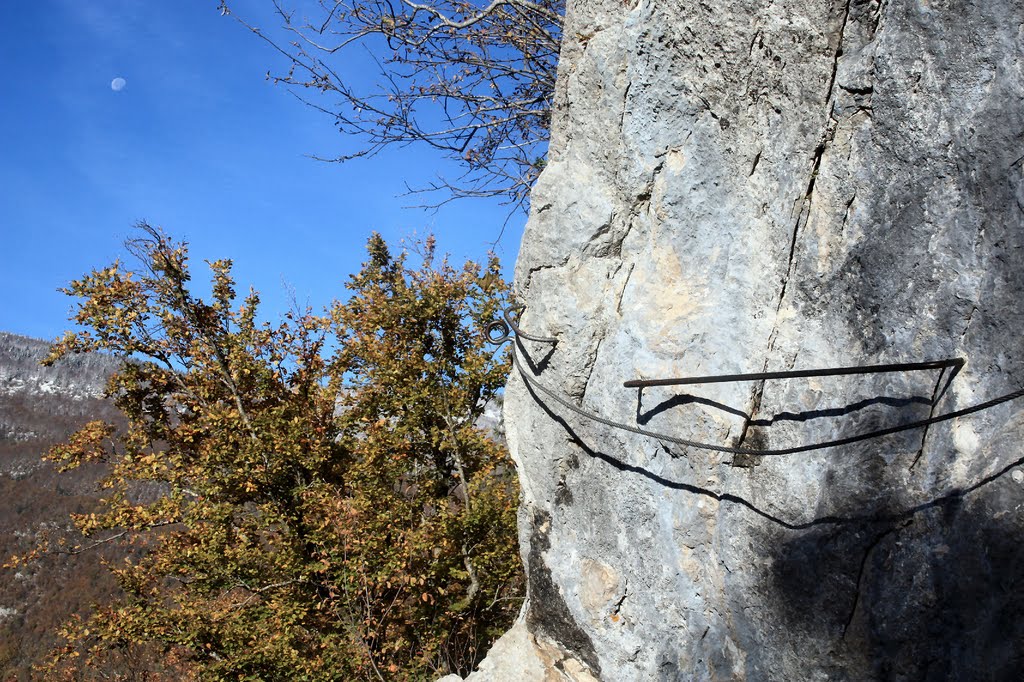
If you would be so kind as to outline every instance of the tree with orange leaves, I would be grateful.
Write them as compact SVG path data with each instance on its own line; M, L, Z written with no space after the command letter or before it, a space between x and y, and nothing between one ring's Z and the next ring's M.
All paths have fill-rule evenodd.
M457 268L435 259L432 239L425 244L420 267L411 268L406 254L395 256L377 234L368 241L369 259L348 284L351 296L322 315L294 311L277 325L258 321L259 296L252 291L238 304L229 260L213 261L210 300L193 294L187 247L143 223L140 237L128 243L138 267L116 263L73 282L66 291L79 299L75 321L83 328L55 343L50 363L72 353L109 352L124 360L107 389L126 418L126 428L92 422L48 456L67 470L93 460L107 463L106 494L99 511L74 518L83 541L51 550L77 552L108 543L124 544L132 558L111 567L124 595L66 625L66 645L55 653L45 672L56 679L118 677L117 661L145 654L149 679L356 679L401 680L469 672L518 611L523 585L515 538L516 481L505 448L476 425L486 405L497 397L508 367L508 357L492 353L482 332L506 291L496 260Z

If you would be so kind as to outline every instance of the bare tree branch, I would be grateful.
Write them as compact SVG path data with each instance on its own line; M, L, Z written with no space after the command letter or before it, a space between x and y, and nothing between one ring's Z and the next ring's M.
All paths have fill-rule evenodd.
M301 101L331 117L338 130L359 140L357 150L321 160L342 161L371 156L394 144L425 143L462 164L467 171L458 178L444 178L414 191L435 197L426 206L437 207L453 198L499 196L515 209L527 209L530 189L544 164L564 10L564 0L429 0L317 0L318 17L298 17L278 0L272 0L281 25L268 32L236 16L240 23L269 44L288 61L287 70L267 78L289 87ZM368 52L379 71L375 86L361 90L357 73L342 68L366 57L351 51L357 47ZM221 12L231 13L224 1Z
M118 540L131 533L139 533L144 531L167 526L181 524L182 522L178 520L170 520L168 521L151 523L146 525L142 528L130 528L114 534L86 545L77 546L67 549L60 548L56 549L48 550L47 553L55 555L75 555L90 551L104 545Z

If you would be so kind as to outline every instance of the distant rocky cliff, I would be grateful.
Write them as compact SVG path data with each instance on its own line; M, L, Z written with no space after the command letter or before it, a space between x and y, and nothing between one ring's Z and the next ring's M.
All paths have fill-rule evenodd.
M106 381L119 365L112 357L97 354L72 356L51 367L44 367L40 364L49 352L50 344L44 341L0 331L0 476L9 475L17 477L41 466L40 454L90 419L110 418L116 411L103 397Z
M505 404L508 437L522 480L521 545L529 576L529 599L521 622L500 642L473 680L1016 680L1024 666L1024 400L1008 402L969 416L837 447L766 457L696 449L615 428L571 412L552 396L607 419L695 441L762 451L838 439L957 410L1024 387L1024 0L858 0L813 2L578 0L569 3L549 164L536 187L516 275L524 332L557 338L557 345L520 340L519 365L535 385L512 373ZM921 361L963 357L964 368L627 389L626 380Z
M111 357L98 354L73 356L65 359L51 367L43 367L40 363L49 354L50 344L44 341L0 331L0 394L9 396L20 393L31 395L55 394L70 399L102 398L106 381L119 364Z

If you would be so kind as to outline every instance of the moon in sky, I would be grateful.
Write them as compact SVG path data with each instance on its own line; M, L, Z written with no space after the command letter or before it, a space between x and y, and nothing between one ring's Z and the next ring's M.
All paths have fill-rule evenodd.
M111 82L110 88L114 91L119 92L125 88L127 83L125 79L121 77L115 77Z

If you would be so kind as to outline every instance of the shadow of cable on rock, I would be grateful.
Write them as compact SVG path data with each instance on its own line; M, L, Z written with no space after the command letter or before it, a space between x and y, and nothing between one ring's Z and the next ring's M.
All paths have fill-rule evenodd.
M926 405L933 408L946 389L937 387L934 398L919 395L901 396L875 396L859 400L840 407L822 408L797 412L780 411L768 419L751 419L749 414L742 410L708 398L690 393L679 393L657 403L645 410L643 406L643 388L637 390L636 418L638 424L646 425L656 416L671 410L691 405L700 405L746 419L750 427L768 427L782 421L797 422L805 422L817 419L845 417L874 406L884 406L897 409L914 405Z
M845 674L834 679L923 680L1018 680L1024 659L1024 555L1019 524L993 514L1007 495L1021 496L1005 471L968 491L946 496L899 514L899 520L866 521L815 528L789 535L767 532L762 546L775 547L770 567L761 578L764 591L772 597L774 617L793 632L793 641L828 645Z

